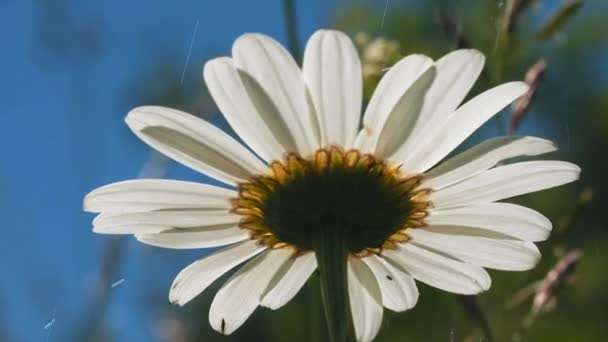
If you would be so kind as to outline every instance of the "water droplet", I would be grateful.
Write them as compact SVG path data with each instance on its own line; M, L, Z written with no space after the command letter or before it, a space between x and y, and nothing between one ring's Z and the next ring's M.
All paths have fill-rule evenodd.
M56 320L54 319L56 318L53 318L47 322L44 326L44 327L42 328L46 330L51 328L54 324Z
M123 278L120 279L111 284L111 288L114 288L122 284L123 282L124 284L125 279Z

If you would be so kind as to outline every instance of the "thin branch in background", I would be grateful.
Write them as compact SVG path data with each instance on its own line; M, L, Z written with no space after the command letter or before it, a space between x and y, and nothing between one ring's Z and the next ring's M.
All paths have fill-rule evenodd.
M573 209L568 213L561 217L557 223L554 232L550 238L550 241L556 241L560 239L571 229L572 229L579 219L584 210L590 205L594 198L595 192L592 187L585 187L581 192L578 197L575 205Z
M524 80L526 84L528 84L529 88L527 92L515 101L512 103L512 110L509 123L508 133L512 134L518 130L522 120L530 107L534 99L546 69L546 63L544 59L540 59L531 67L527 70Z
M461 29L457 27L454 21L444 10L439 7L435 7L434 14L435 22L439 24L447 38L454 42L456 44L456 48L460 49L463 48L471 48L472 46L468 38L464 34Z
M542 280L540 280L531 283L519 290L510 298L506 301L505 306L505 310L511 310L522 304L535 294L536 290L540 284Z
M298 38L295 2L294 0L283 0L283 5L285 25L287 37L287 45L289 50L292 55L296 60L300 60L300 50Z
M501 29L503 33L507 34L511 34L516 24L520 14L526 5L527 5L532 1L528 0L508 0L506 5L505 12L502 18Z
M478 296L471 296L459 295L458 298L467 315L481 330L487 342L491 342L494 340L492 331L486 314L479 302Z
M552 36L560 30L562 29L564 25L568 22L584 3L584 0L568 0L562 4L555 13L546 20L541 26L538 31L536 36L540 40L544 40Z
M581 250L564 251L561 241L567 232L575 226L584 210L593 201L594 191L591 187L587 187L580 193L573 209L559 220L552 235L549 240L550 246L553 246L554 254L559 257L558 261L548 272L544 278L529 285L517 292L507 303L507 309L510 309L522 303L532 296L534 297L531 309L521 323L519 329L514 332L512 336L512 341L517 342L521 341L536 319L539 313L553 310L557 304L557 293L573 280L571 274L583 255Z
M501 17L501 21L497 22L497 31L494 48L497 60L497 64L501 69L505 52L506 53L514 51L509 48L512 42L512 36L516 28L519 18L523 11L532 1L530 0L507 0L507 4Z
M583 256L583 251L575 249L565 254L547 274L545 278L540 283L536 290L531 311L535 315L544 310L545 310L549 302L554 299L559 289L561 289L568 278L572 273L578 263Z
M533 295L533 299L531 308L528 314L523 320L518 330L513 333L512 337L512 341L521 341L525 334L531 327L540 313L553 310L556 306L557 300L557 296L561 290L572 283L572 274L574 270L583 256L583 252L577 248L564 254L548 272L545 277L541 280L532 284L534 291L529 294L528 286L516 294L516 296L522 297L522 293L526 293L524 300ZM512 298L509 303L523 302L522 298ZM513 307L512 303L507 305Z
M551 268L543 279L532 283L517 292L506 304L506 309L511 309L533 296L532 306L528 314L523 320L518 330L513 333L512 337L512 341L516 342L521 341L524 335L530 328L536 319L539 313L549 311L555 308L557 301L557 295L566 285L570 285L573 279L571 275L580 260L583 256L583 250L576 249L565 252L558 242L564 235L568 231L573 227L580 217L584 209L593 201L594 193L593 188L587 187L580 194L572 211L564 215L559 221L555 228L555 232L549 240L553 248L562 252L556 254L560 257L555 265Z

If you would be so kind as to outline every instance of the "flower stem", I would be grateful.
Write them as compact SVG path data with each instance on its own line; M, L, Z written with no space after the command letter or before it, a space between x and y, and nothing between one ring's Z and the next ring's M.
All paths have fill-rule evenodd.
M348 242L343 229L324 229L314 243L314 248L320 273L320 283L323 305L331 342L346 342L349 330L350 320L351 322L348 292L347 275Z

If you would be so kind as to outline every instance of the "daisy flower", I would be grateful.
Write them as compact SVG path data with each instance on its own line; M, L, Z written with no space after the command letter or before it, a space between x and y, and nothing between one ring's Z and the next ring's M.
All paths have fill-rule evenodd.
M183 306L225 273L243 263L216 294L208 314L211 327L224 334L231 334L260 306L277 309L292 299L315 270L320 270L323 299L327 316L348 317L328 325L335 330L353 329L357 341L372 341L380 328L384 307L397 312L414 307L419 296L416 280L452 293L475 294L489 289L492 282L485 268L514 271L527 270L535 266L541 256L534 242L547 239L552 223L538 212L521 206L497 201L573 182L579 177L580 167L564 161L506 161L516 157L541 155L557 149L552 142L536 137L512 136L493 138L441 162L479 127L528 90L526 83L514 82L499 85L461 104L483 68L484 56L476 50L457 50L435 61L423 55L407 55L386 72L362 114L362 81L360 59L350 39L340 31L320 30L307 42L302 69L278 42L262 34L246 34L235 40L231 57L215 58L204 65L204 80L221 112L244 144L209 123L174 109L150 106L136 108L126 116L126 123L138 137L168 157L223 183L226 187L172 180L131 180L107 185L90 192L84 200L84 210L100 213L93 221L95 233L132 234L141 242L159 247L184 249L228 246L189 265L178 274L169 292L170 301Z

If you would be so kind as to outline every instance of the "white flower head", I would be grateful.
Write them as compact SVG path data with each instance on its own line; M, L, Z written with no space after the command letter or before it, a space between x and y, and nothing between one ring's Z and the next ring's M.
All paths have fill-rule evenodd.
M533 242L547 239L552 223L536 211L500 200L569 183L579 178L580 168L563 161L527 161L504 164L508 159L554 152L554 144L541 138L508 136L491 139L439 163L478 128L529 89L523 82L506 83L485 92L460 105L483 69L484 56L476 50L457 50L435 61L423 55L406 56L385 73L362 116L362 81L360 60L351 40L339 31L317 30L307 43L302 70L279 42L260 34L246 34L235 40L231 57L214 58L204 66L204 79L217 105L247 147L207 122L177 110L152 106L135 108L125 120L135 134L154 148L181 163L231 186L227 188L172 180L133 180L108 185L90 192L84 200L85 210L100 213L93 222L95 233L134 234L141 242L167 248L203 248L229 245L222 250L197 261L180 272L170 289L170 301L183 306L228 271L246 262L222 287L211 304L209 318L212 328L227 335L234 331L261 305L276 310L292 299L317 267L319 244L327 236L341 236L347 260L347 286L353 325L357 341L371 341L381 326L383 307L398 312L412 308L419 298L415 280L452 293L475 294L489 289L492 281L484 268L504 270L526 270L535 266L541 255Z

